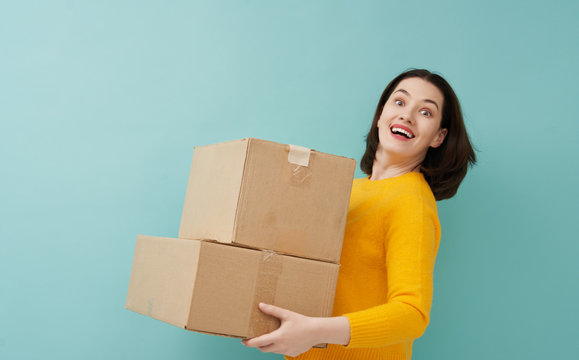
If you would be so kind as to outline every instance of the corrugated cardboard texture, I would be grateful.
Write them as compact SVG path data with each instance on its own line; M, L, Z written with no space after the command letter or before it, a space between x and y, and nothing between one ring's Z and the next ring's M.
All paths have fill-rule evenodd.
M256 277L257 278L252 308L250 317L248 337L252 337L271 332L279 327L280 323L279 319L265 314L259 310L258 305L261 301L268 304L274 304L278 287L278 282L283 270L283 256L278 255L272 251L261 251L260 265Z
M126 308L139 313L183 328L187 322L196 273L199 250L199 242L139 235L137 239L127 299Z
M262 251L261 265L256 288L254 305L250 325L249 338L273 331L279 327L278 319L263 314L257 307L258 302L268 303L309 316L322 317L332 316L333 304L339 269L339 265L318 261L277 254L269 251Z
M289 146L250 138L247 161L243 178L242 192L237 213L234 242L262 249L269 249L288 254L338 263L340 254L355 164L354 160L313 151L311 153L308 167L304 167L288 162Z
M261 249L269 249L288 254L338 263L340 255L350 193L355 167L355 160L312 151L307 168L288 162L289 146L252 138L242 140L196 148L181 222L180 237L192 239L209 239Z
M306 259L286 256L280 256L283 260L283 269L278 280L278 284L274 304L283 308L286 308L307 316L320 317L325 317L332 316L333 305L339 269L339 265Z
M248 310L253 302L256 283L260 262L260 252L216 243L202 241L201 248L198 273L193 298L191 304L190 319L187 325L188 329L241 337L247 336L249 316Z
M207 239L211 240L226 239L231 239L233 235L233 229L245 162L248 140L239 140L207 146L195 147L181 221L179 237L187 239Z
M280 324L276 318L263 314L257 307L258 302L266 302L311 316L331 316L339 265L277 254L270 251L261 251L206 241L162 238L139 236L137 244L127 300L127 309L191 330L244 338L257 336L275 330Z

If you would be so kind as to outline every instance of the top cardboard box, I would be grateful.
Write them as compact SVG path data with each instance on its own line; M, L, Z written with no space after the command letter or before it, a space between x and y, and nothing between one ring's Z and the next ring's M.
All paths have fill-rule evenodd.
M255 248L273 250L277 252L335 263L339 263L348 205L355 168L355 160L290 145L250 138L195 148L179 233L179 238L192 239L205 239Z

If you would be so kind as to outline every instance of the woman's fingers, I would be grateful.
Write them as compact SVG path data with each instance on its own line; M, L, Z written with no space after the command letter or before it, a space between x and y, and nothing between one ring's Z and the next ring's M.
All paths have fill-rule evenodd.
M263 352L269 352L295 356L307 351L313 344L308 334L305 330L310 322L309 318L300 314L272 305L260 303L258 308L264 313L279 318L281 322L280 328L270 333L259 336L251 339L241 341L245 346L258 348Z
M266 314L271 315L282 320L284 320L294 312L272 305L263 303L259 303L259 309Z
M280 353L275 344L270 344L270 345L259 347L257 348L261 351L264 352L276 353Z
M274 332L266 334L250 339L242 341L244 345L248 346L249 347L262 347L270 345L274 343L275 331Z
M256 337L251 339L243 340L242 343L249 347L257 347L259 348L266 347L275 343L276 338L277 334L277 330L274 330L273 332ZM279 318L282 322L293 313L289 310L283 309L273 305L263 303L259 303L260 310L266 314Z

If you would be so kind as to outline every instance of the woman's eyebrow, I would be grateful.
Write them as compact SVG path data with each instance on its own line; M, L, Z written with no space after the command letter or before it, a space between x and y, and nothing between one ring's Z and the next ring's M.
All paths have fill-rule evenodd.
M422 101L427 102L434 104L436 106L437 110L439 110L439 106L438 105L435 101L429 99L425 99Z
M439 109L439 108L438 104L434 101L430 99L425 99L422 101L434 104L436 107L438 111ZM401 92L405 94L410 97L411 97L410 93L407 91L403 89L399 89L394 92L394 93L399 92Z

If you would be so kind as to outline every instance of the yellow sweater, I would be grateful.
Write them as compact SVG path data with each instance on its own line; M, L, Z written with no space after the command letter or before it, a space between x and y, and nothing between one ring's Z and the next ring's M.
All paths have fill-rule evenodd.
M364 178L354 180L350 202L334 308L334 316L344 315L349 318L351 329L351 339L348 346L330 344L327 349L311 349L296 359L368 359L411 360L413 340L421 336L428 324L432 298L433 271L440 238L440 227L437 212L436 202L428 184L421 173L412 172L397 177L374 181Z

